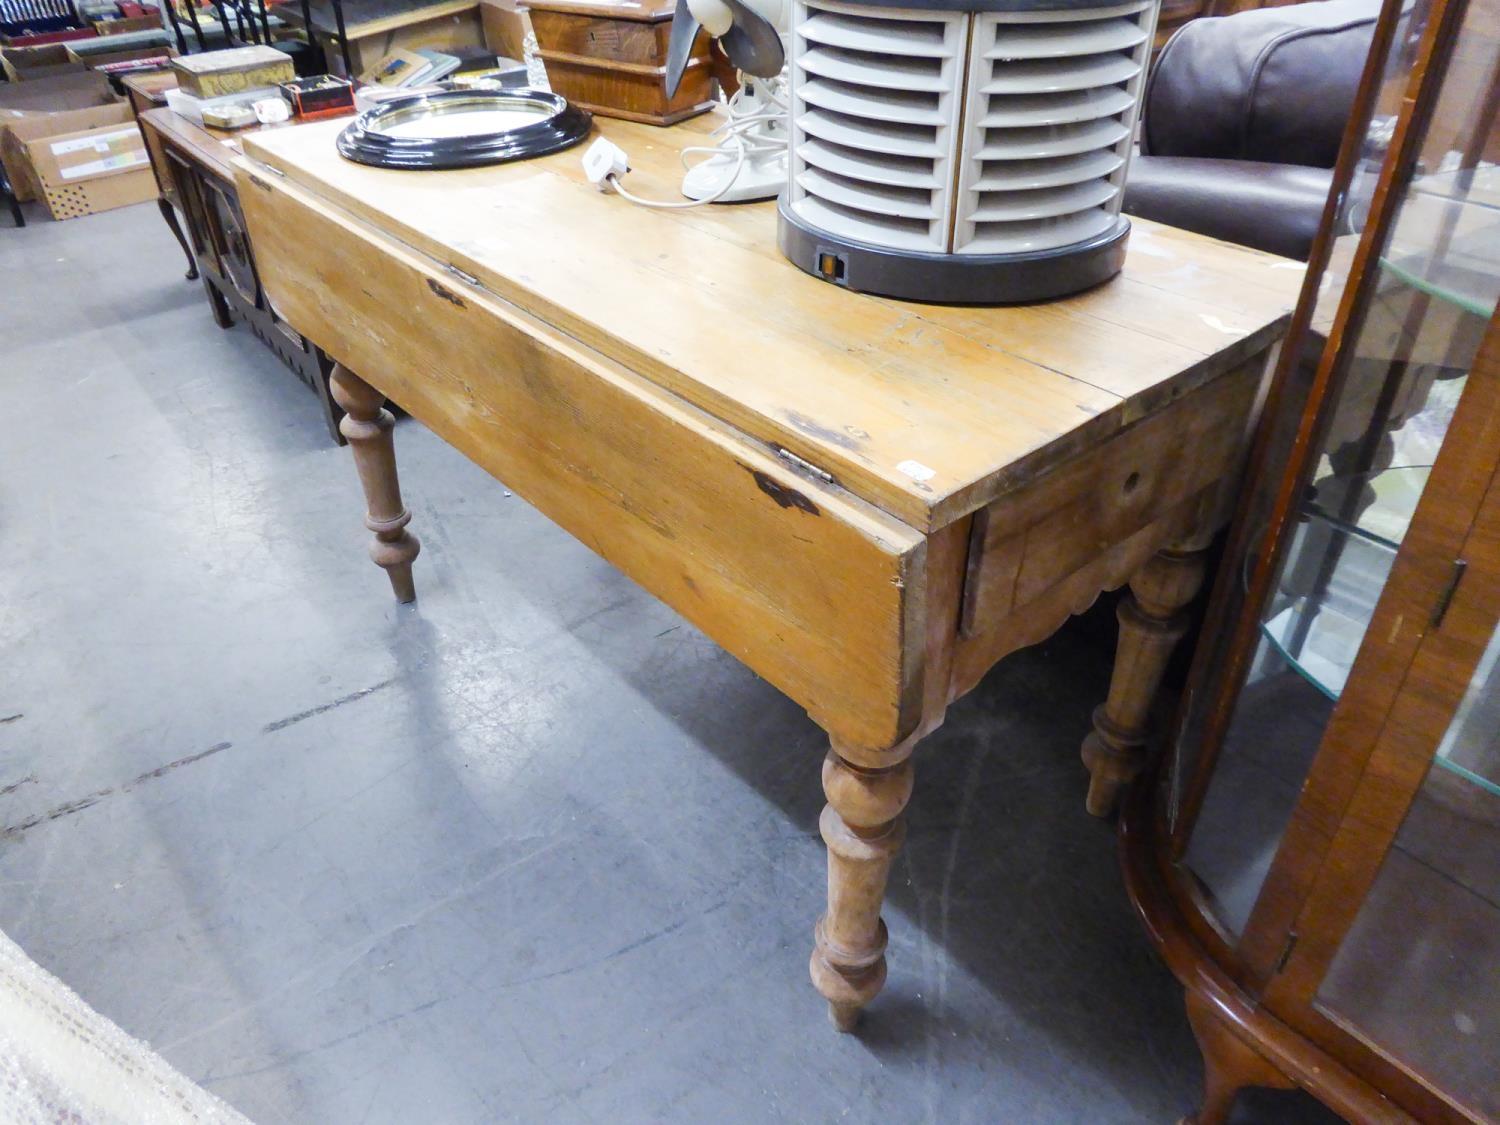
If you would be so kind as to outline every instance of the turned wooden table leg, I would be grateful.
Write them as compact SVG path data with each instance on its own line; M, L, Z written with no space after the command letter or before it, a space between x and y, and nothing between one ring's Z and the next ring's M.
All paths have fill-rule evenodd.
M1095 816L1108 816L1115 808L1120 791L1144 766L1149 713L1173 648L1188 629L1188 615L1183 611L1202 584L1205 566L1203 541L1191 541L1159 551L1129 581L1130 592L1118 606L1119 638L1107 701L1093 712L1093 729L1082 744L1082 757L1091 774L1087 800L1088 811Z
M376 564L386 570L398 602L407 603L416 599L411 567L420 550L420 542L405 529L411 518L401 499L392 435L394 417L384 406L384 396L341 365L335 364L329 382L334 401L346 412L338 427L352 449L367 504L366 526L375 534L369 553Z
M828 849L828 906L815 929L815 945L810 965L813 984L829 1003L830 1018L840 1031L852 1031L863 1008L882 990L886 976L887 929L880 915L889 871L906 835L902 813L913 791L913 769L905 756L874 769L850 761L835 744L823 763L822 780L828 803L820 817L820 830Z

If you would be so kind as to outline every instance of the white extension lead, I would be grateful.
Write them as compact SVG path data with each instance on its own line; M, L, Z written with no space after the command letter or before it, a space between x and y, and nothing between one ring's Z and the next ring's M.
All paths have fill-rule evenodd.
M786 151L784 84L779 77L771 80L754 79L758 92L753 99L747 92L749 84L742 85L727 102L729 120L711 134L723 137L716 146L690 146L681 152L682 164L690 170L718 161L733 162L718 188L701 198L677 201L651 200L632 194L620 182L629 169L627 153L604 137L597 138L583 156L582 165L589 180L603 192L612 190L636 205L659 209L685 209L719 201L731 192L747 162L755 158L772 157ZM688 166L688 157L707 153L709 158L697 165Z

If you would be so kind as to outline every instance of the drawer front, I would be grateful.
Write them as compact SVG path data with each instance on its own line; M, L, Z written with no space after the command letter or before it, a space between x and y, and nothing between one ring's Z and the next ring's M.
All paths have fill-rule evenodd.
M1219 526L1227 483L1239 473L1257 395L1267 368L1266 355L1258 355L1237 369L1192 392L1102 444L1061 465L1017 492L1001 497L975 515L955 661L955 695L964 693L998 660L1010 652L1045 639L1070 616L1088 608L1102 591L1118 588L1161 547Z
M921 534L855 499L794 472L777 456L483 290L458 280L435 263L277 178L241 165L238 192L256 250L261 281L276 311L313 341L674 609L806 709L818 723L848 745L876 749L892 745L917 725L920 714L926 541Z

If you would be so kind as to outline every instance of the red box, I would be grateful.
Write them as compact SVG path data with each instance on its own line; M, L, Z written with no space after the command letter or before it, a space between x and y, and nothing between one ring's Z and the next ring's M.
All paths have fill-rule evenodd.
M330 75L300 78L279 84L279 89L291 105L293 116L301 120L314 120L351 114L355 109L353 85L349 80Z

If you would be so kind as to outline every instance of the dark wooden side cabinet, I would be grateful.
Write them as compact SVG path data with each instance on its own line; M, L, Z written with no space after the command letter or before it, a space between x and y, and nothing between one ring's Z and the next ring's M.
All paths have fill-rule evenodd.
M338 426L342 413L328 390L333 361L278 316L261 286L236 189L231 161L239 152L236 134L204 128L164 107L141 112L139 119L163 201L179 214L217 325L227 329L240 319L316 396L332 439L343 445Z
M1500 172L1495 115L1500 95L1500 3L1479 0L1392 0L1384 11L1302 299L1283 352L1174 736L1153 785L1139 788L1121 821L1126 882L1153 939L1186 989L1189 1016L1204 1053L1207 1089L1195 1125L1219 1125L1242 1086L1304 1087L1353 1122L1500 1122L1500 319Z

